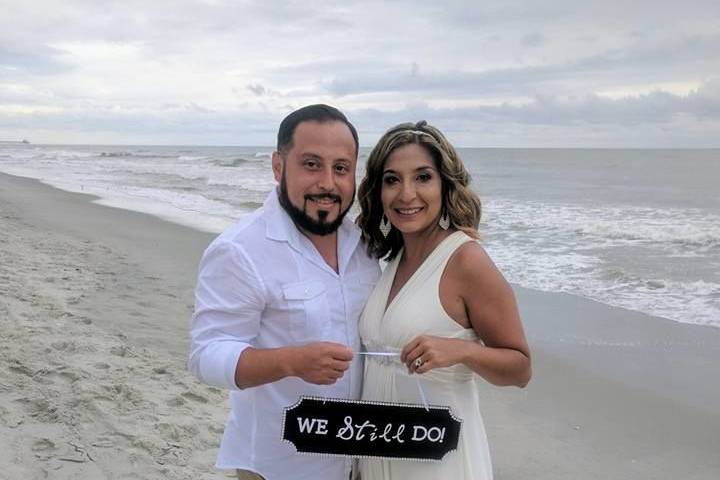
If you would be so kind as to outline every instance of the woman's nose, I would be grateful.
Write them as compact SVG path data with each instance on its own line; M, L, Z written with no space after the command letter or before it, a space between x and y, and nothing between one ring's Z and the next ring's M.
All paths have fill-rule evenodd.
M408 202L413 201L416 195L415 186L410 182L403 182L401 189L400 196L400 200L404 202Z

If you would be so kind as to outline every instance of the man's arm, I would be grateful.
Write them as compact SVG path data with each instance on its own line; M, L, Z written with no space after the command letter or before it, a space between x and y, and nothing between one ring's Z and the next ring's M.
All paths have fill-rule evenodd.
M188 368L203 383L223 388L238 389L235 380L235 368L239 357L257 335L264 306L263 286L259 281L252 265L246 255L238 251L238 247L226 242L216 240L205 251L200 262L195 293L195 310L190 331L191 341Z
M352 351L344 345L328 342L316 342L301 346L292 346L273 349L256 349L251 347L244 350L237 363L235 375L235 382L239 388L247 388L273 382L291 376L298 377L309 383L324 385L334 384L340 378L349 367L353 356Z
M200 264L196 292L196 307L191 330L191 348L188 363L189 370L204 383L230 389L248 388L276 381L291 376L299 377L310 383L321 384L332 384L342 376L352 358L352 351L344 345L326 342L318 342L300 346L292 346L270 349L259 349L251 346L252 340L257 336L260 326L260 319L265 306L263 283L247 255L236 246L222 241L211 245L204 254Z

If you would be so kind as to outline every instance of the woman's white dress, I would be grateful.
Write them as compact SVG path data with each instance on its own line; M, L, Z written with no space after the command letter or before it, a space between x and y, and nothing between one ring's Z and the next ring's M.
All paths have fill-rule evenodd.
M382 459L376 458L360 459L361 480L449 479L454 480L492 480L491 459L485 430L481 415L475 374L464 365L432 370L424 374L409 375L398 357L379 357L368 356L365 361L365 372L362 398L366 400L423 404L416 380L418 378L429 405L449 406L454 415L463 421L457 450L449 453L439 462ZM474 330L461 327L444 311L439 298L439 282L446 265L453 252L464 243L474 240L459 230L443 240L411 277L386 308L388 296L393 282L401 254L389 263L369 299L360 321L360 335L366 350L398 352L415 337L422 334L478 341Z

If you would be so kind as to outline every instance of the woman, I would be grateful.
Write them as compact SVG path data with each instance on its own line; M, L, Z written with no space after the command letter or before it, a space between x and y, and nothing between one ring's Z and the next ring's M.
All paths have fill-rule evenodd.
M438 130L424 122L400 124L386 132L368 158L365 177L359 188L361 211L358 221L370 252L378 258L386 258L389 263L369 299L360 322L360 334L367 351L399 352L399 357L371 356L366 359L363 400L419 404L426 400L428 404L447 406L463 421L458 448L436 463L371 458L360 460L361 479L492 479L492 468L487 440L480 412L476 375L495 385L525 386L530 378L530 355L512 290L477 240L481 208L479 199L469 188L469 176L455 150Z

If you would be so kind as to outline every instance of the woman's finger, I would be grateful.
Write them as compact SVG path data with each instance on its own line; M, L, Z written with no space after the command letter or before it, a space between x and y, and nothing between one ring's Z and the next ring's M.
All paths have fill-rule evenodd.
M415 373L420 374L426 373L428 371L432 369L432 362L430 361L424 361L426 362L422 362L422 364L416 368Z
M400 358L403 363L407 363L407 357L410 352L418 346L420 337L416 337L407 344L405 346L402 350L401 352L401 356Z
M417 367L421 364L423 360L422 358L423 352L421 347L418 346L410 352L408 354L405 362L410 372L414 372ZM419 361L421 363L416 363Z

